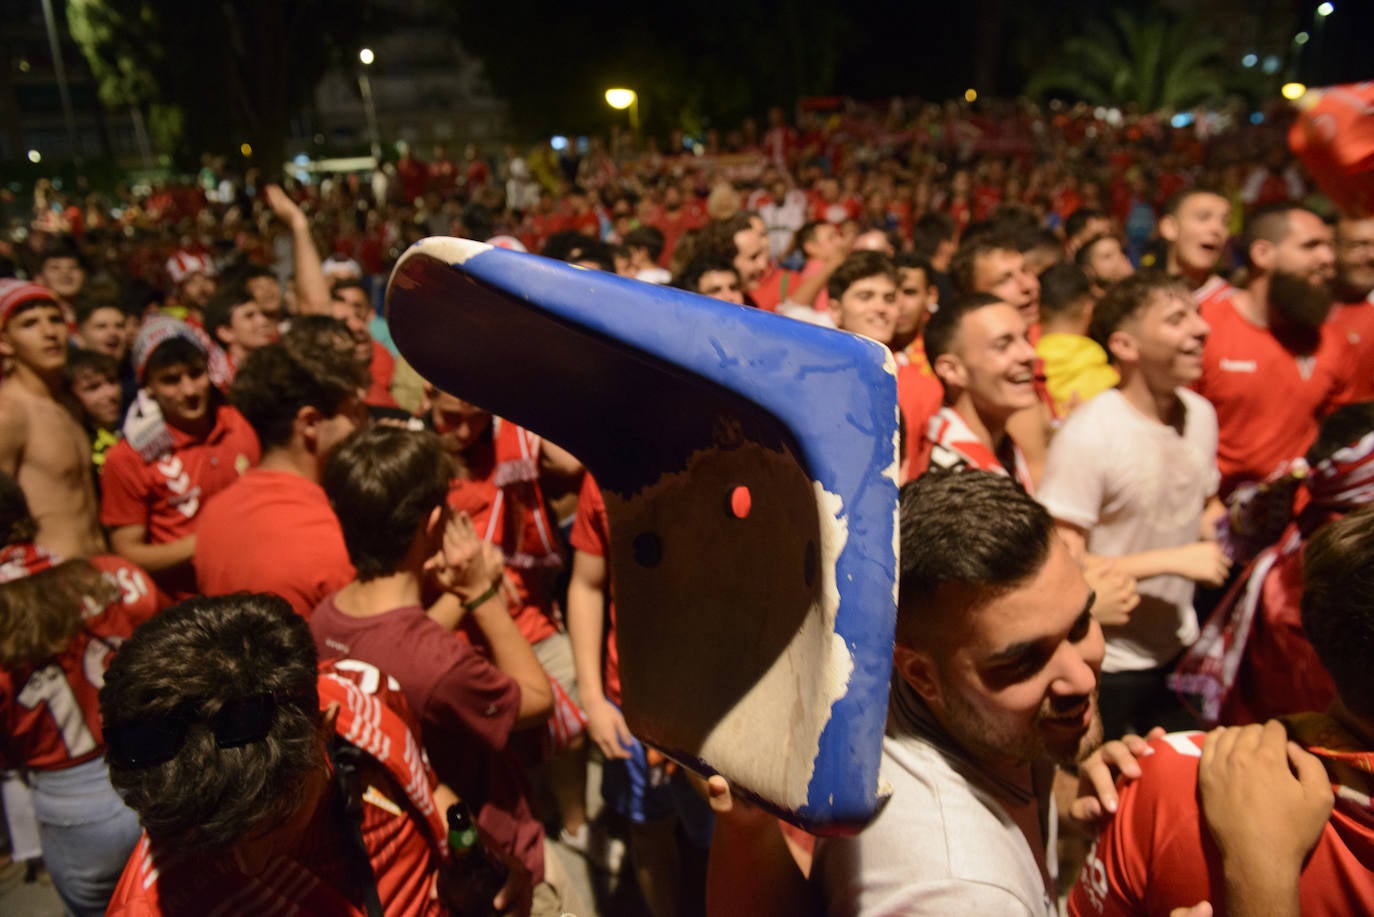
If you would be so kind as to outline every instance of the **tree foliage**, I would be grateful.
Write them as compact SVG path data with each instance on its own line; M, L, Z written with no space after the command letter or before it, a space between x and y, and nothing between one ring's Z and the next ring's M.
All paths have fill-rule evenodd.
M1025 89L1028 95L1066 94L1094 104L1133 105L1147 111L1184 108L1225 94L1217 63L1225 44L1217 36L1204 34L1187 21L1157 16L1138 17L1124 10L1117 10L1110 19L1090 22L1081 33L1065 40L1056 55L1034 71Z
M108 105L136 105L150 110L152 124L168 126L160 139L172 146L183 165L190 165L201 152L232 153L245 142L251 145L256 163L271 174L281 167L291 118L299 113L327 68L342 53L351 54L368 23L367 4L359 0L229 0L186 3L182 0L68 0L67 13L70 30L96 76L102 101Z

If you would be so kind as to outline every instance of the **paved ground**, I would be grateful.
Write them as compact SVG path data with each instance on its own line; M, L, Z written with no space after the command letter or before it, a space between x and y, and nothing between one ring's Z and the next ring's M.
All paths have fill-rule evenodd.
M0 862L0 914L18 917L62 917L64 912L60 898L56 893L46 873L41 871L34 882L25 882L26 867L22 864L12 863L6 855Z

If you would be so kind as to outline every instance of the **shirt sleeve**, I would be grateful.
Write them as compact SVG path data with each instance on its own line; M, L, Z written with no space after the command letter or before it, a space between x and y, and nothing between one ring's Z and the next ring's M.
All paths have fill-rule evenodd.
M101 486L102 496L100 522L107 527L114 528L130 525L147 525L149 512L139 478L139 458L124 441L113 446L107 456L101 475Z
M1151 742L1150 754L1141 759L1142 777L1121 784L1117 811L1102 829L1067 900L1070 917L1114 917L1141 914L1166 914L1175 908L1215 899L1214 891L1221 888L1214 847L1204 846L1202 820L1195 793L1203 733L1175 733Z
M605 557L609 552L609 535L607 530L604 503L600 490L589 472L584 477L578 500L575 518L569 539L572 547L585 553Z
M1047 456L1044 475L1035 495L1054 518L1088 531L1099 523L1105 488L1101 471L1103 443L1103 434L1094 418L1081 410L1072 417L1052 440Z

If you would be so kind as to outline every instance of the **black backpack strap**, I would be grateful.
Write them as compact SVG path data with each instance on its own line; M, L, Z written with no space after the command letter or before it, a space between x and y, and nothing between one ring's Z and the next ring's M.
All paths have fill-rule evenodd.
M358 764L365 753L351 744L337 738L329 743L329 754L338 791L335 816L339 824L341 837L347 838L346 846L354 867L350 872L360 881L367 917L384 917L375 877L362 834L363 791Z

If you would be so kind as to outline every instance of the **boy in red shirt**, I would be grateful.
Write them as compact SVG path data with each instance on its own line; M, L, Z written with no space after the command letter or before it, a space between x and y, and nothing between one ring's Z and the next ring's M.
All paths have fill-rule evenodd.
M262 460L206 507L193 559L197 586L204 595L222 595L243 590L272 592L287 599L297 613L308 618L318 602L354 578L339 524L319 483L326 458L336 445L368 421L360 394L365 384L364 372L354 358L351 340L341 322L321 316L299 319L282 343L269 345L250 355L236 379L230 396L262 443ZM320 336L305 332L316 324L326 332Z
M1229 237L1230 203L1223 195L1204 189L1189 189L1170 196L1163 206L1159 222L1159 232L1167 246L1165 267L1168 273L1181 276L1201 306L1218 297L1224 297L1233 287L1215 272Z
M360 280L340 280L331 287L331 305L333 317L346 325L355 344L355 357L367 371L369 379L365 402L369 407L396 408L397 404L390 391L397 359L371 336L369 323L375 314L365 287Z
M258 439L238 411L226 404L209 382L206 351L190 327L167 316L154 316L146 322L133 346L134 367L142 388L124 423L124 439L109 449L101 476L101 523L109 528L113 551L151 573L160 588L175 600L196 594L194 575L189 562L195 550L201 511L208 499L231 484L259 459Z
M430 421L453 462L455 472L448 495L449 509L467 514L483 539L501 549L512 594L512 615L523 637L531 646L544 669L574 706L579 700L572 650L568 635L559 626L555 595L555 578L563 566L562 545L548 507L542 483L547 479L561 489L570 490L582 473L581 464L566 451L520 427L453 396L429 387ZM564 840L578 849L586 848L585 773L580 727L566 733L547 762L550 784L558 805ZM533 749L529 756L534 762L549 757ZM561 712L570 714L580 724L581 712L564 708Z

